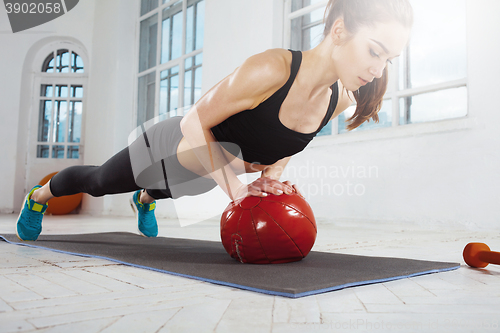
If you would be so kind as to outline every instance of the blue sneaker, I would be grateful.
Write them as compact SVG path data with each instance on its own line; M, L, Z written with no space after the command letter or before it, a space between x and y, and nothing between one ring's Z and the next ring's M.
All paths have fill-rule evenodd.
M35 241L38 237L42 230L41 221L42 223L43 216L48 206L47 204L43 205L35 202L31 198L32 193L37 189L43 186L37 185L28 193L25 199L23 208L20 213L17 223L17 228L16 233L19 239L24 241L28 240Z
M141 190L137 190L133 195L130 201L132 208L136 214L136 216L138 219L138 227L140 234L146 237L156 237L158 233L158 229L157 222L154 212L156 205L155 201L149 204L144 204L139 201L139 197Z

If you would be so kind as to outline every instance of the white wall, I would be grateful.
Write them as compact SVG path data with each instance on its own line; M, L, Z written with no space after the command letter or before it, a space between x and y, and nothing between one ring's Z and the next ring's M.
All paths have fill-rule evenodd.
M318 138L302 153L291 159L287 176L297 182L305 193L318 218L334 221L357 220L376 222L380 220L436 226L457 225L496 229L500 228L497 218L500 214L499 195L500 137L498 129L500 111L495 98L500 71L496 59L500 53L500 41L492 36L500 27L496 15L500 10L500 2L493 0L467 0L468 76L469 116L461 119L411 125ZM0 68L2 79L0 83L1 116L0 131L2 153L0 171L5 176L0 178L0 212L11 212L18 208L22 199L14 188L15 179L22 177L23 148L26 144L19 136L18 125L29 102L24 100L24 91L31 89L28 75L22 73L30 48L37 47L37 42L46 37L68 36L77 40L87 49L91 67L86 111L85 164L100 164L127 144L127 136L133 126L137 64L136 34L137 0L134 6L118 0L94 1L80 1L76 8L61 18L23 33L11 34L4 11L0 9ZM203 73L203 93L229 74L249 56L267 49L282 46L283 9L280 0L207 0ZM85 197L83 212L99 214L128 215L127 194L102 198ZM166 214L171 207L168 201L160 204L159 213ZM326 177L316 175L325 168L329 171ZM372 175L357 173L371 167ZM352 175L353 166L357 174Z
M85 143L84 164L101 165L112 156L127 146L128 135L134 127L134 115L136 103L135 92L137 67L136 24L139 13L139 7L136 1L105 0L107 1L95 1L94 26L92 38L93 53L91 55L92 69L89 79L89 88L86 109ZM82 213L124 215L132 215L128 202L129 194L109 196L95 198L85 195L82 206Z
M203 76L203 92L205 92L241 65L244 60L253 55L269 49L282 47L283 8L281 0L206 0L205 24Z

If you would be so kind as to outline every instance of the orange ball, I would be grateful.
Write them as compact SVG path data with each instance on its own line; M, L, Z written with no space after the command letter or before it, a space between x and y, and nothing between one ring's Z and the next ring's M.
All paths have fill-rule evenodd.
M75 209L79 206L83 197L82 193L72 195L52 198L48 202L48 207L45 214L59 215L63 215L71 213ZM49 174L42 179L38 184L44 186L57 172Z
M486 252L490 252L490 248L485 244L481 243L469 243L464 249L463 254L464 260L469 266L478 268L482 268L486 267L489 263L484 261L479 258L479 253L484 251Z

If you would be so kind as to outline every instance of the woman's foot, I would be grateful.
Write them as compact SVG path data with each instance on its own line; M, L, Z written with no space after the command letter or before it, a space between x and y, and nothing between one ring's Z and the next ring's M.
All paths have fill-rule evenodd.
M42 230L42 226L41 225L44 214L48 206L47 204L40 204L36 202L31 198L34 191L42 187L43 186L37 185L28 193L25 199L23 207L18 218L17 223L16 233L19 239L24 240L29 240L33 241L37 239Z
M143 236L148 237L156 237L158 233L158 229L157 222L154 212L156 205L155 201L148 203L143 203L140 201L141 195L141 190L137 190L134 194L130 201L131 201L131 206L135 213L138 219L138 227L139 231Z

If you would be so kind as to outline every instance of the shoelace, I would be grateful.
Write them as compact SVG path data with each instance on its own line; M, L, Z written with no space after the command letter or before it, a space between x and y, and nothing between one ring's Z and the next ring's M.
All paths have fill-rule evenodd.
M37 228L39 223L40 217L39 215L34 213L31 211L29 211L29 212L25 221L26 223L24 224L31 228L35 229Z
M152 211L151 211L144 209L142 217L142 220L143 224L155 224L154 219L150 216L152 215Z

